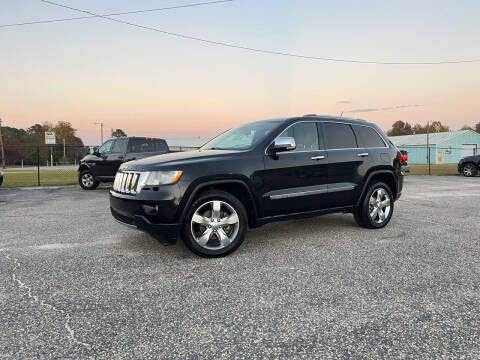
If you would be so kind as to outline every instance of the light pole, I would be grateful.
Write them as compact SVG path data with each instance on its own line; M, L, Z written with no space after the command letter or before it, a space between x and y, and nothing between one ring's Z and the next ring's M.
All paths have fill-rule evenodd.
M428 120L426 129L427 141L427 152L428 170L428 174L430 177L431 173L431 164L430 153L429 136L429 122Z
M100 125L101 131L101 141L100 145L104 144L103 143L103 131L104 123L102 122L96 122L94 124L96 125Z
M1 165L4 170L5 168L5 163L4 148L2 135L1 128L2 124L2 120L0 117L0 148L2 160L2 164Z

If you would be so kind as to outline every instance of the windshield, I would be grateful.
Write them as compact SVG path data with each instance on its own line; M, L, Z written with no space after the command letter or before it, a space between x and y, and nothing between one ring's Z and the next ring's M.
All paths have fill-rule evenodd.
M201 149L206 150L245 150L250 148L261 141L263 139L273 130L278 126L278 122L272 121L261 121L243 125L229 130L205 144Z

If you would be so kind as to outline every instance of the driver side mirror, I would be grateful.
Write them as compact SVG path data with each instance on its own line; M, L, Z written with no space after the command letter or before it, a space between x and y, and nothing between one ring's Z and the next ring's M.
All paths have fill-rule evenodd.
M292 137L279 137L277 138L276 138L273 144L273 148L272 149L273 153L288 151L296 149L296 143L294 138Z

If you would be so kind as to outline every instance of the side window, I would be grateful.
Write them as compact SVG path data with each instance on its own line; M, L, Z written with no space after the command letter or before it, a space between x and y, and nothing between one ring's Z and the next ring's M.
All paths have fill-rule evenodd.
M357 144L355 135L350 125L346 124L325 122L324 125L324 137L326 145L326 149L342 149L357 148Z
M98 151L101 155L102 154L110 153L111 151L112 146L114 142L114 140L110 140L106 142L98 149Z
M129 147L129 152L133 153L137 153L148 152L149 144L148 140L144 138L135 138L130 140Z
M122 139L118 139L116 140L111 148L111 152L114 153L120 153L124 154L126 152L128 141L128 139L124 138Z
M162 151L166 152L168 148L165 141L160 139L144 138L135 138L130 140L129 148L128 152L134 153L153 152L162 152Z
M373 128L366 126L357 126L353 125L357 136L358 144L360 148L364 148L385 147L385 143L377 132Z
M285 130L279 137L294 137L296 144L296 149L292 151L308 151L319 150L319 143L317 127L315 122L300 122Z
M153 150L151 151L159 152L164 151L162 152L166 152L168 148L168 147L165 141L163 140L157 139L153 141Z

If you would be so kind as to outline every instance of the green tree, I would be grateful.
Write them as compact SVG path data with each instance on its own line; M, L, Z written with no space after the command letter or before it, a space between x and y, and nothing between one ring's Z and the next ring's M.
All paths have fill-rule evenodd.
M450 128L448 126L444 125L439 121L433 121L428 127L428 132L431 133L435 133L446 132L450 131Z
M117 130L112 131L111 136L114 137L118 138L123 137L127 137L127 134L121 129L115 129Z
M425 129L422 125L418 124L416 124L412 127L413 133L414 134L421 134L426 133L426 127Z
M440 121L434 121L428 125L428 132L431 133L447 132L451 130L450 129L447 125L442 124ZM419 124L415 124L412 128L413 134L423 134L427 133L427 125L423 126Z
M39 135L43 136L44 130L43 126L37 123L37 124L34 125L26 129L27 134L30 135Z
M71 123L62 121L59 121L52 129L56 134L56 138L58 143L64 143L67 145L82 145L81 140L75 136L77 130L72 127Z
M468 125L464 125L461 129L462 130L473 130L473 128L472 127Z
M404 122L400 120L397 120L392 126L392 127L387 133L388 136L394 136L409 135L413 134L413 131L411 126L408 122Z

